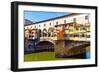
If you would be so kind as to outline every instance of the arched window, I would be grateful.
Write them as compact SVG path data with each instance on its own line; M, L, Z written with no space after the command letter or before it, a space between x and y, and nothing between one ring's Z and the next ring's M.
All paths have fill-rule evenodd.
M85 20L89 19L88 18L88 14L86 17L85 15Z
M28 29L24 31L24 37L28 39L29 37L29 30Z
M46 25L47 24L44 24L44 28Z
M41 37L41 29L39 29L39 33L38 31L39 34L39 37Z
M51 23L48 24L51 26Z
M76 22L76 18L73 18L73 22Z
M64 24L66 24L66 20L64 20Z
M58 21L57 20L56 25L58 25Z
M52 27L51 26L48 30L48 35L49 37L53 37L54 32L54 28Z
M47 36L47 29L43 29L43 35L44 37Z

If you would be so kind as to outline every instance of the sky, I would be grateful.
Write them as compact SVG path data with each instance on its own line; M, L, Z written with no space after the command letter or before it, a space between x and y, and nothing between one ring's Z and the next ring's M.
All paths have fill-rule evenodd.
M24 19L27 19L34 22L35 21L36 22L48 19L57 17L65 15L66 15L70 14L66 12L67 13L63 12L50 12L36 11L24 11Z

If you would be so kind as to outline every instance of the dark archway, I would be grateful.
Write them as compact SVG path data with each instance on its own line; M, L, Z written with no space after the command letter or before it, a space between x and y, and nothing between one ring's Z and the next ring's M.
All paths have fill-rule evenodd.
M38 29L38 32L40 38L41 36L41 29Z
M36 47L36 52L40 52L49 51L54 51L54 44L48 41L40 41L40 42L36 44L35 49Z
M54 33L54 30L56 30L52 27L51 26L48 30L48 35L49 37L53 37Z

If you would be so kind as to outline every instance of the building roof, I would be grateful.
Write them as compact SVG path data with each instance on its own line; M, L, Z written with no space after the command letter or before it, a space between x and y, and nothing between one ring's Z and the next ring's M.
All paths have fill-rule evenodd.
M70 13L72 14L61 16L57 17L48 19L46 20L40 21L33 24L35 24L48 21L58 19L63 18L67 16L67 17L75 15L78 15L80 13Z
M46 20L41 21L30 24L30 25L35 24L36 24L48 21L58 19L66 17L74 16L75 15L79 15L81 13L70 13L72 14L61 16L57 17L48 19Z
M35 23L27 19L24 19L24 25L29 25Z

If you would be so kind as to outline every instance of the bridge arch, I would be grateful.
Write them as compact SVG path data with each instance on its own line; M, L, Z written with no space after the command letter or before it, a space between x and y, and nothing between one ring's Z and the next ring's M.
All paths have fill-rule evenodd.
M40 37L40 40L38 41L47 41L53 43L55 46L55 42L52 38L51 40L51 37Z
M45 37L40 37L40 40L36 42L36 45L41 42L48 42L53 44L54 45L55 45L55 41L49 38Z
M52 42L48 41L39 41L36 45L36 50L41 51L54 51L54 44Z

